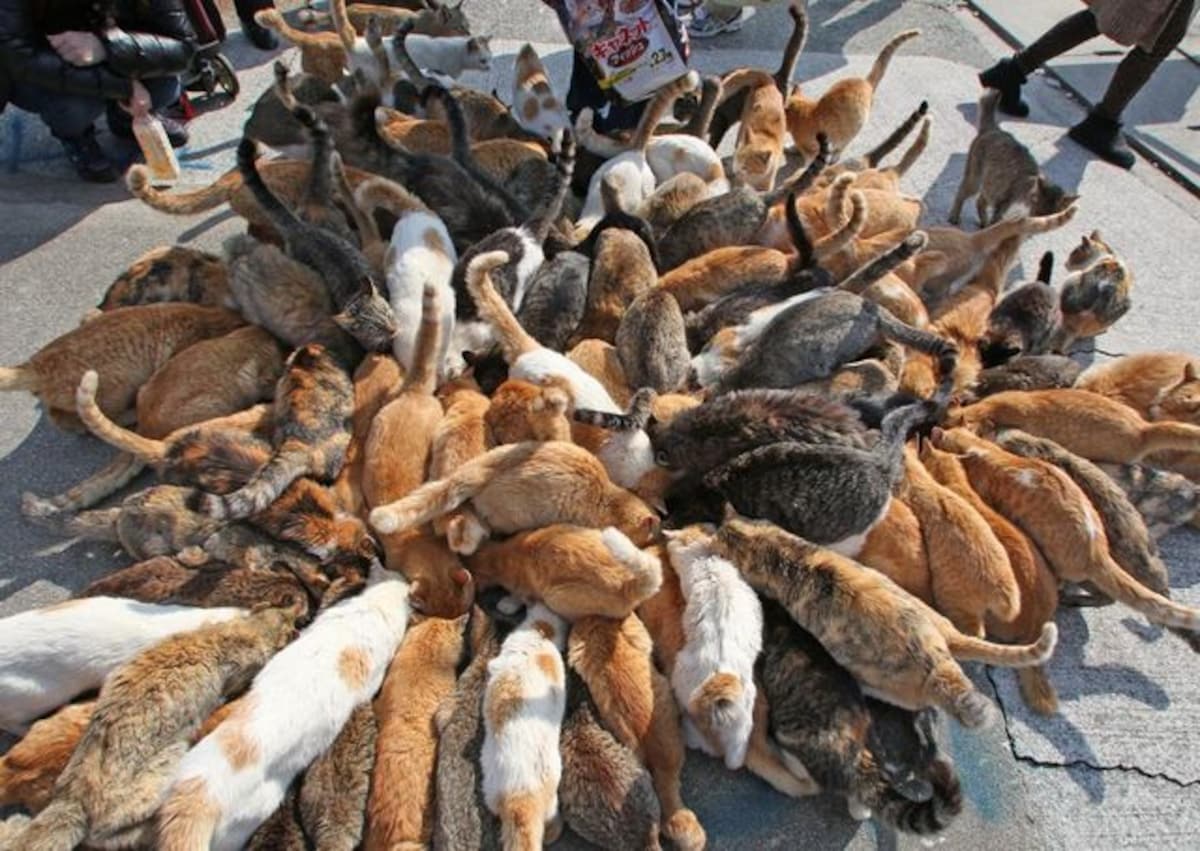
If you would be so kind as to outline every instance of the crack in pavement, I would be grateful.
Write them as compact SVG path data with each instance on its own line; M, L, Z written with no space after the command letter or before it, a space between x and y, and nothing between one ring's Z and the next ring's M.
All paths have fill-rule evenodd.
M1005 705L995 678L992 666L984 666L985 675L993 689L996 703L1000 711L1005 734L1012 756L1020 762L1040 768L1068 769L1078 767L1082 767L1101 772L1122 772L1135 774L1151 780L1164 780L1179 788L1186 788L1200 786L1200 779L1185 781L1162 772L1151 772L1139 767L1121 764L1103 765L1082 759L1055 761L1044 760L1020 753L1016 739L1009 725L1009 711Z

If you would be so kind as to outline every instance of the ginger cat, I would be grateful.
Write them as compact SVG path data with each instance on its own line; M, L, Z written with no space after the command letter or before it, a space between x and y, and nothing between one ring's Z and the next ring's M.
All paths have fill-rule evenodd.
M787 131L783 95L769 72L742 68L722 80L723 98L727 98L749 89L744 98L739 130L733 158L733 177L760 192L773 189L777 173L784 160L783 151L784 137Z
M581 341L568 351L566 356L569 361L577 366L585 373L597 381L616 405L627 405L632 398L633 392L626 375L617 348L612 344L603 340L587 339Z
M462 655L467 614L454 619L428 618L411 626L389 667L379 693L374 700L374 710L379 729L367 816L364 850L372 851L429 845L433 835L434 777L438 736L433 719L442 701L454 693L456 670Z
M481 547L467 562L480 589L498 584L522 598L544 602L554 612L570 621L592 615L621 619L628 615L645 600L657 592L662 580L661 562L656 557L640 550L620 531L611 527L600 530L560 524L519 533L501 542L490 542Z
M96 309L100 311L159 302L187 302L205 306L235 309L236 305L229 290L228 268L221 258L185 245L163 245L151 249L140 256L110 284Z
M1117 463L1134 463L1154 453L1170 450L1200 452L1200 426L1170 421L1147 422L1135 410L1107 397L1084 390L1071 388L1034 391L1011 391L995 394L952 413L948 423L964 426L978 433L990 434L1001 428L1016 428L1052 440L1072 452L1090 460Z
M797 148L807 162L817 154L817 135L822 132L828 136L831 148L837 153L844 152L869 119L874 96L894 53L906 42L919 35L920 30L908 30L897 34L883 46L865 78L849 78L837 81L818 99L805 96L797 85L785 102L787 126Z
M962 498L936 481L923 466L912 448L905 449L905 480L900 491L919 522L929 563L934 608L947 617L961 633L983 638L985 618L989 615L1008 622L1017 615L1020 605L1019 589L1005 550L984 519Z
M567 659L570 667L581 676L594 700L600 720L619 742L632 749L650 772L659 801L662 815L661 833L681 849L700 851L706 844L705 832L696 816L683 802L680 790L680 774L684 759L684 744L676 706L669 682L654 668L650 635L635 614L620 621L597 617L584 618L575 623L569 636Z
M0 806L8 807L19 806L34 814L43 809L52 798L56 782L87 727L96 705L93 701L68 704L52 714L33 723L26 734L0 758Z
M785 252L758 246L728 246L710 251L689 260L666 273L658 280L658 287L674 296L685 313L699 310L745 285L756 283L775 283L783 281L791 270L791 260Z
M493 393L483 419L489 434L489 447L526 441L571 441L571 422L569 418L572 402L570 385L561 377L549 377L541 385L513 378L505 382Z
M728 555L753 587L784 605L796 622L811 634L862 684L865 693L910 710L939 706L966 727L981 727L993 720L996 710L961 671L958 661L976 661L1016 668L1040 664L1050 657L1058 637L1054 623L1046 624L1036 644L1005 647L962 634L947 620L885 578L832 551L820 548L765 522L736 518L725 521L715 537L717 548ZM881 616L894 626L882 627Z
M1171 420L1200 424L1200 360L1190 354L1167 352L1142 352L1128 355L1088 367L1075 381L1073 387L1102 395L1131 407L1147 420Z
M657 274L653 260L643 241L632 232L622 229L608 229L598 237L584 316L570 343L572 346L585 339L601 339L610 343L614 342L621 318L627 306L640 295L655 287L657 283Z
M904 590L932 607L934 603L932 579L927 551L918 517L901 496L891 500L883 517L868 533L861 549L855 558L858 562L885 575Z

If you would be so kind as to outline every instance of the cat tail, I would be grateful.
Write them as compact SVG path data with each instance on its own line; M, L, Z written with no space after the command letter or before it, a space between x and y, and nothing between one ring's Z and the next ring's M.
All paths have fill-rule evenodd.
M770 73L761 69L747 68L741 68L730 73L722 81L722 91L721 98L722 103L745 89L773 85L774 79Z
M627 413L616 413L577 408L573 413L574 420L581 424L613 431L630 432L644 429L648 424L657 394L653 388L643 387L638 390L631 399Z
M900 32L885 44L878 54L876 59L866 77L867 82L875 89L877 89L884 75L895 52L906 42L920 35L920 30L913 29Z
M905 153L895 168L896 175L904 176L926 150L931 136L932 117L926 117L922 124L921 129L913 143Z
M503 851L542 851L545 825L545 814L543 806L536 796L531 794L515 794L502 798L497 811L501 821L501 839Z
M805 229L797 207L797 196L795 192L788 194L785 204L785 217L790 236L797 253L795 269L811 269L816 263L814 247Z
M314 111L305 105L297 104L290 110L293 117L303 125L309 137L311 145L310 173L303 203L305 207L327 208L331 203L333 177L331 163L333 144L328 126Z
M775 84L784 97L788 96L790 83L794 75L797 63L805 45L808 32L808 18L806 8L800 0L793 0L789 4L788 12L793 21L793 28L783 52L780 65L773 77Z
M527 461L543 444L531 441L498 447L462 465L448 477L426 483L400 500L374 508L369 515L370 525L381 534L391 534L428 522L452 511L474 497L497 476Z
M658 125L681 96L700 87L700 78L698 72L692 70L663 87L657 92L644 112L635 133L629 150L644 152Z
M424 74L412 59L406 44L406 39L415 27L415 18L409 17L402 22L393 35L393 44L396 60L401 70L421 92L435 84L433 80Z
M245 485L229 494L221 495L209 493L202 494L198 506L200 511L216 519L243 519L264 511L276 501L285 489L308 471L310 450L305 445L287 449L286 444Z
M1022 668L1040 665L1049 660L1057 644L1058 634L1057 626L1052 621L1044 624L1040 636L1035 643L1022 645L1003 645L966 635L949 626L944 634L948 648L957 661L974 661L1002 667Z
M962 810L963 800L961 784L954 770L953 764L943 758L936 758L930 763L929 770L933 794L929 800L920 802L913 801L888 788L883 800L873 807L879 819L900 831L923 836L932 835L943 831Z
M937 358L939 373L944 379L952 374L957 366L958 354L957 346L951 341L932 333L914 327L898 319L883 307L879 308L880 326L884 336L896 342Z
M243 137L237 149L237 158L238 168L244 180L246 187L250 189L255 199L271 221L283 233L291 232L300 221L291 210L279 200L262 179L257 167L258 144L250 137ZM308 107L298 107L294 115Z
M254 14L254 20L263 27L273 30L298 47L315 46L324 46L325 42L321 37L322 33L312 33L292 27L277 9L271 8L259 11Z
M188 215L207 211L229 201L233 193L244 181L236 169L229 171L207 186L189 192L166 192L153 186L150 169L142 164L133 164L126 175L126 184L131 194L153 209L175 215Z
M811 187L830 162L832 152L827 135L823 133L817 133L818 152L802 171L786 180L775 189L764 194L762 198L769 208L792 192L801 194Z
M718 104L723 98L723 83L720 77L715 75L703 77L701 84L701 95L698 108L682 131L685 134L695 136L703 141L707 140Z
M24 831L14 837L6 847L21 851L72 851L87 838L89 821L82 803L73 797L56 797L26 825Z
M349 181L341 154L334 151L331 157L331 168L340 203L348 209L358 234L360 249L365 251L383 243L382 236L373 215L366 212L357 202L355 192Z
M1040 259L1036 280L1049 285L1053 274L1054 260L1054 255L1052 251L1045 251Z
M116 526L122 511L121 507L84 511L73 513L60 510L48 510L44 507L45 501L33 494L26 492L22 497L21 512L31 523L58 533L66 537L87 540L120 541Z
M426 283L422 296L422 309L420 322L415 340L411 368L401 384L399 393L416 393L432 396L436 388L437 381L441 318L436 287L431 283Z
M837 176L830 186L823 215L826 221L832 226L836 226L843 221L845 214L845 204L856 175L852 173L845 173Z
M1010 238L1023 238L1056 230L1070 222L1076 214L1078 205L1073 204L1066 209L1052 215L1011 219L1005 219L989 226L976 234L984 234L982 251L989 251Z
M1000 91L995 89L988 89L980 99L978 106L977 130L980 135L998 128L997 112L1000 95Z
M563 132L561 149L555 162L557 184L553 194L529 223L534 239L539 243L545 242L556 220L560 217L565 200L570 189L576 161L576 144L569 129ZM607 212L607 199L604 205ZM605 180L602 191L607 183Z
M506 252L495 251L481 254L471 259L467 269L467 289L475 303L480 317L489 322L496 331L503 355L510 366L523 354L542 348L538 342L522 327L509 306L497 291L491 277L492 270L508 263L510 258Z
M862 192L850 192L851 213L840 229L815 242L814 248L818 261L835 255L846 247L861 234L866 222L867 214L867 202Z
M280 60L276 60L273 67L274 81L273 89L276 95L286 109L290 111L294 110L298 104L291 87L289 68Z
M1102 551L1093 553L1092 563L1101 565L1089 573L1087 578L1101 591L1111 598L1141 613L1152 623L1194 631L1200 631L1200 609L1192 608L1171 600L1146 587L1127 573Z
M900 144L909 134L921 119L927 115L929 106L927 101L923 100L916 110L912 113L878 145L866 153L863 158L869 168L874 168Z
M614 559L626 567L632 576L624 582L622 593L632 604L636 605L654 595L660 589L662 582L662 565L658 558L637 548L624 533L614 527L607 527L601 533L601 541Z
M903 263L923 250L929 240L924 231L916 231L891 249L860 267L839 282L838 287L849 292L859 293Z
M0 391L16 392L20 391L36 393L40 384L36 371L26 365L19 365L14 367L0 367Z
M398 218L408 212L430 212L426 204L402 185L388 178L380 176L373 176L363 181L353 192L354 205L373 221L374 214L379 208L383 208Z
M357 33L350 21L347 14L346 4L347 0L329 0L329 7L335 32L337 33L347 53L351 52L354 48L357 37Z
M76 392L76 411L80 419L92 434L112 446L135 457L141 462L152 464L160 462L165 459L168 447L165 441L148 439L113 422L102 410L96 402L96 395L98 387L98 374L93 370L88 370L82 377Z

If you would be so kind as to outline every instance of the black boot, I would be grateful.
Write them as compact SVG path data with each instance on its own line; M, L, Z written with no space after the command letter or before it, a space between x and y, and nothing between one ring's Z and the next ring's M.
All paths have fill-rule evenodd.
M98 183L110 183L116 181L118 176L114 167L97 142L94 127L90 127L85 131L76 137L59 139L69 160L80 177L86 181Z
M257 23L253 18L240 18L243 32L250 42L260 49L266 51L275 50L279 45L278 38L275 32Z
M1028 79L1013 57L1002 60L979 74L980 83L985 87L998 90L1000 94L999 107L1002 112L1017 117L1025 117L1030 113L1029 105L1021 98L1021 87Z
M1121 122L1102 116L1093 111L1083 121L1071 128L1068 135L1071 139L1099 156L1103 159L1126 170L1132 168L1136 158L1123 138Z

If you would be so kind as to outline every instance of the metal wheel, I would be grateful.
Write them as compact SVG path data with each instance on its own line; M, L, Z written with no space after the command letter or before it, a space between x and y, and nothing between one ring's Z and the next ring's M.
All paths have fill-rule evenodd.
M232 65L226 57L219 53L210 58L216 82L232 98L236 98L240 91L240 82Z

